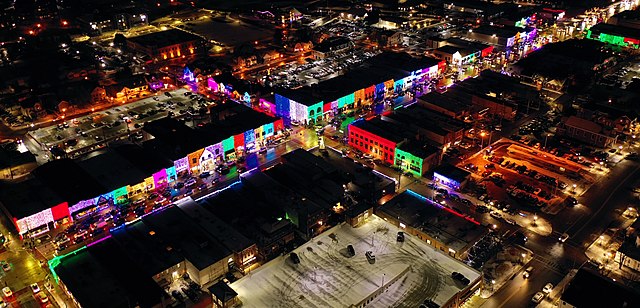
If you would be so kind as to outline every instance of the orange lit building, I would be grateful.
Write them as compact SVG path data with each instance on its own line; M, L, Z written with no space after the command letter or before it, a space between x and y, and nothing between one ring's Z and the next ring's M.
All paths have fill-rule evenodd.
M152 33L139 36L133 37L127 39L127 46L130 50L146 54L151 57L154 61L163 61L186 56L190 57L202 55L206 53L206 44L205 40L198 36L181 30L172 29L164 31Z

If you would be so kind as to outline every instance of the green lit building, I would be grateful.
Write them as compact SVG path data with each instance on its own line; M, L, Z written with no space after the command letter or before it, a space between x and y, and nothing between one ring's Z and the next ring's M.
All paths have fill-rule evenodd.
M421 176L439 163L440 159L440 151L432 146L426 145L416 141L410 141L408 142L404 142L396 147L395 156L395 164L405 172L410 172L417 176Z
M587 30L586 37L590 39L597 40L604 43L615 45L623 47L627 47L636 49L640 48L640 30L623 26L600 23Z

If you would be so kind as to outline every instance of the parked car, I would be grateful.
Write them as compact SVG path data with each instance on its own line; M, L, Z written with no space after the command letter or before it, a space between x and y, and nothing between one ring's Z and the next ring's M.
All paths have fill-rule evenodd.
M292 261L294 264L298 264L300 263L300 259L298 255L296 253L292 252L291 254L290 252L290 257Z
M11 291L10 287L4 287L2 290L3 294L5 297L6 298L11 298L13 296L12 289Z
M400 231L397 234L397 241L400 242L404 242L405 239L404 232Z
M501 219L502 217L503 216L499 213L495 211L492 211L490 214L490 216L496 219Z
M552 291L554 286L552 285L554 284L548 283L544 286L543 291L544 293L548 294Z
M534 303L538 304L544 299L545 295L545 294L541 292L537 292L532 298L531 301Z
M354 248L353 245L348 245L347 247L347 251L350 256L355 256L356 253Z
M367 251L365 254L366 258L371 262L375 262L375 256L372 251Z
M34 283L30 285L30 288L33 294L35 294L41 291L40 290L40 289L37 283Z

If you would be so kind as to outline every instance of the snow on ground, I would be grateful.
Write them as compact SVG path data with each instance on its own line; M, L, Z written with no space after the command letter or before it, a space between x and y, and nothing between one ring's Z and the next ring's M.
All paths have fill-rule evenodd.
M398 276L398 281L388 287L386 292L376 298L366 306L375 307L416 307L428 298L441 305L462 289L451 277L451 272L458 271L473 281L481 274L462 263L436 250L417 238L407 235L404 243L396 242L396 235L399 229L374 215L365 225L356 228L343 224L329 230L295 250L301 260L300 264L294 265L288 255L275 259L230 285L236 291L244 307L348 307L361 301L385 284ZM376 258L375 263L369 263L364 253L369 250L373 251ZM355 257L348 257L346 247L349 243L354 246L356 253Z

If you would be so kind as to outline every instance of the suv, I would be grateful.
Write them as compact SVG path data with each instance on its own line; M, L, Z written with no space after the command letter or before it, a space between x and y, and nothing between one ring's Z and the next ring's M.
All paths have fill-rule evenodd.
M404 232L400 231L397 234L397 241L400 242L404 242L405 239Z

